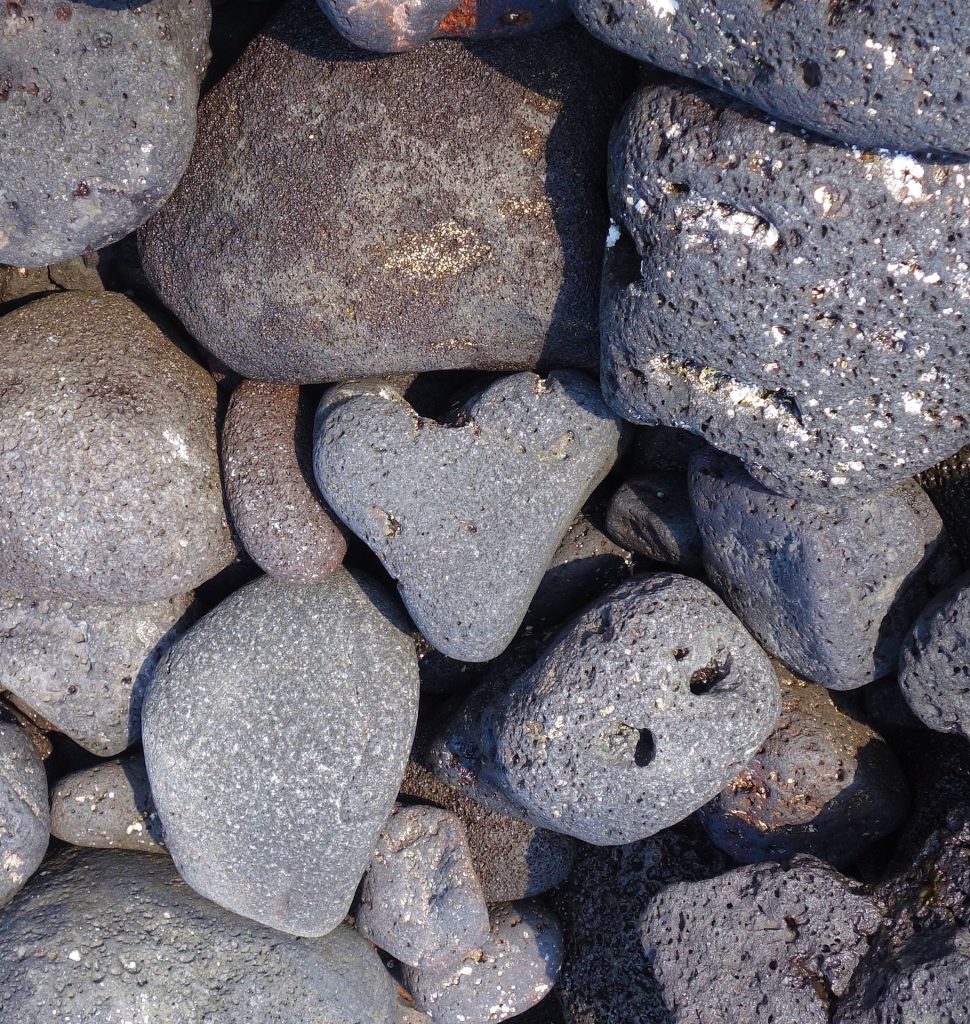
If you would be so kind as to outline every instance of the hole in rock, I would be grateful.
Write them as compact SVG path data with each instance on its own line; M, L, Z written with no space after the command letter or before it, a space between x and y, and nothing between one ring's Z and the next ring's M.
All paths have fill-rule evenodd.
M802 63L801 68L802 78L806 86L810 89L817 88L820 84L822 79L821 68L817 62L809 60Z
M656 744L652 731L645 728L638 730L639 738L634 753L634 758L635 764L639 767L646 767L654 760L656 752Z
M673 656L676 661L680 661L684 659L689 653L689 648L684 648L679 647L672 650Z
M694 671L691 675L689 685L691 693L695 695L704 695L709 693L730 673L730 655L721 662L713 659L705 666Z

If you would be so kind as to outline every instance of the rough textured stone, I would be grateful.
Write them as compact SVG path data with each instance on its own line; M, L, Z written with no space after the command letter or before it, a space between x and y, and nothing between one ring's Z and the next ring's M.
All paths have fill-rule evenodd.
M210 5L202 0L146 0L137 4L108 0L93 3L28 0L7 5L3 26L4 44L0 53L0 263L35 266L54 263L109 244L141 225L171 194L188 163L193 143L200 80L208 60L207 36L211 19Z
M959 0L930 0L915 7L892 0L834 0L808 4L768 0L570 0L578 19L598 37L635 58L724 90L776 116L861 147L900 150L938 150L970 154L970 118L964 106L967 12Z
M562 933L556 917L538 901L496 905L492 910L491 934L482 947L465 957L460 965L437 970L405 967L403 973L405 983L419 1005L427 1011L436 1024L462 1024L473 1021L489 1024L513 1017L539 1002L555 985L562 961Z
M204 346L247 377L294 383L344 380L369 374L469 367L518 369L538 364L596 366L598 347L597 312L602 242L608 223L602 193L605 135L624 92L623 62L572 25L540 36L489 43L437 42L380 63L345 44L310 0L291 0L203 102L193 161L171 201L141 232L145 268L160 296Z
M51 833L63 841L77 846L165 853L161 824L155 810L143 758L138 753L86 768L60 779L52 789L50 815Z
M286 582L305 585L319 582L340 564L346 551L346 540L316 490L312 469L313 397L297 387L245 381L233 393L222 434L222 457L227 500L232 520L248 553L264 571Z
M940 514L949 536L960 556L965 567L970 567L970 444L955 454L917 475L916 480L926 491Z
M970 574L965 574L952 586L932 600L915 622L902 647L899 672L899 684L908 705L924 724L938 732L952 732L970 738Z
M814 857L798 857L787 867L775 864L747 866L709 880L673 884L654 897L643 917L643 942L675 1024L704 1024L741 1018L752 1024L829 1024L831 995L841 995L881 920L880 907L861 887Z
M20 889L39 866L47 850L49 833L49 817L47 795L47 780L42 760L25 731L14 723L0 721L0 907Z
M782 712L778 726L746 767L698 815L713 842L739 862L784 861L799 853L811 854L842 868L853 863L875 842L896 830L905 820L909 802L908 786L901 767L887 743L871 728L838 708L824 688L802 681L777 666L782 696Z
M625 547L660 563L670 565L686 572L700 569L702 561L702 544L691 507L686 478L682 474L655 473L630 478L619 487L611 499L606 518L606 529L610 536Z
M54 292L73 290L100 292L105 288L99 272L101 262L98 253L89 253L84 258L79 257L57 264L35 268L0 266L0 313L7 312L4 306L16 304Z
M339 569L318 585L294 588L265 576L230 596L175 644L157 668L143 707L143 739L150 782L168 847L182 876L202 895L271 927L298 934L321 935L335 928L346 914L380 828L392 808L414 732L418 692L416 656L395 603L373 583Z
M31 599L0 592L0 687L29 712L35 713L89 751L100 756L116 755L138 741L141 731L141 707L146 687L162 654L194 618L191 593L147 604L124 607L43 598Z
M702 88L661 85L641 90L616 127L610 151L610 203L617 224L608 239L602 312L604 394L632 422L667 424L692 429L718 448L740 457L759 481L786 494L834 501L885 488L950 455L968 442L967 394L970 281L965 260L970 210L970 168L964 165L924 163L904 154L869 153L819 141Z
M467 954L483 945L489 934L489 916L481 885L477 877L461 821L448 811L426 806L397 806L383 826L360 891L355 920L358 931L400 962L423 968L452 967Z
M314 452L315 473L324 498L347 525L370 546L393 578L416 625L436 649L451 657L469 661L490 661L509 645L523 619L562 538L585 500L617 459L621 423L608 410L595 383L581 373L556 370L545 380L529 372L502 378L465 403L449 425L420 417L394 389L380 385L349 385L328 391L318 408Z
M895 671L902 638L929 597L958 570L939 517L925 493L911 481L834 506L784 498L757 484L734 459L704 452L692 459L690 477L692 504L704 545L705 568L713 586L766 649L804 679L835 689L850 690Z
M559 634L535 665L489 701L479 719L481 776L476 781L522 809L534 823L600 846L643 839L684 819L709 800L743 767L775 726L779 712L779 687L769 660L716 595L698 580L659 572L630 581L594 603ZM457 729L457 753L446 740L438 765L460 785L467 730Z
M36 1024L40 1020L70 1020L71 1024L149 1020L156 1024L179 1024L204 1020L208 1024L242 1024L256 1020L270 1024L304 1024L313 1020L332 1024L392 1024L394 1017L394 985L373 949L349 927L342 926L324 938L310 941L290 937L244 920L199 897L180 880L168 859L115 851L70 851L59 854L0 917L0 1006L5 1024Z
M180 351L140 309L122 295L68 292L29 303L0 319L0 433L5 438L0 459L0 575L6 588L28 596L44 594L114 604L156 601L182 594L224 569L234 554L223 505L216 441L216 389L210 375Z

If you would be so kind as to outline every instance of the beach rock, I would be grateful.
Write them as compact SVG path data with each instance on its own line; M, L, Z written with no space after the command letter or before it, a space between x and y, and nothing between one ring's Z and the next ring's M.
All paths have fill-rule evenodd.
M201 0L145 0L137 5L115 0L86 3L27 0L7 5L3 29L6 42L0 55L0 168L4 202L0 222L0 262L35 267L66 260L115 241L139 226L166 201L188 164L193 144L200 82L209 58L207 39L211 18L210 4Z
M630 478L620 485L610 501L606 517L606 530L613 539L627 548L662 564L673 566L684 572L699 571L702 563L702 543L691 507L686 478L683 474L655 473Z
M27 734L18 724L0 720L0 907L8 902L38 868L47 850L49 835L49 817L47 795L47 778L42 760Z
M5 437L0 462L0 578L5 588L29 597L45 595L99 603L122 604L158 601L184 594L222 570L235 555L224 513L216 440L216 388L210 376L175 346L147 315L121 294L68 292L29 303L0 319L0 433Z
M282 931L311 936L331 932L346 914L403 776L417 716L418 678L415 653L397 606L376 584L338 569L318 585L295 588L265 576L230 596L179 640L158 666L143 706L143 742L151 788L168 847L181 876L201 894L237 913Z
M316 416L314 460L317 481L327 503L378 556L394 580L415 623L436 650L463 661L487 661L499 655L512 640L571 521L618 456L621 424L605 406L596 384L582 373L555 370L546 380L528 372L502 378L468 401L446 425L419 416L397 391L383 385L343 386L326 393Z
M940 515L947 532L965 567L970 567L970 444L955 454L917 475L916 480L929 496Z
M360 890L354 924L359 932L397 960L423 969L454 966L467 954L483 945L489 934L488 910L460 820L450 812L427 806L397 806L383 826Z
M711 583L767 651L804 679L838 690L854 689L895 671L902 639L927 599L958 572L939 517L925 493L912 481L835 506L784 498L756 483L735 459L706 452L692 459L690 477L691 501L703 541L705 567Z
M140 739L143 694L161 656L193 620L192 594L126 607L43 598L31 599L0 592L0 685L20 707L39 716L90 752L107 758L124 750Z
M289 0L201 105L195 157L172 200L140 233L145 270L159 295L200 343L244 376L290 383L342 381L371 374L462 368L521 369L541 364L595 367L598 360L598 300L602 244L607 230L603 154L609 126L626 92L623 61L572 25L538 36L494 42L438 41L381 63L339 39L312 0Z
M42 874L6 909L0 922L0 987L5 1024L37 1024L37 1020L70 1020L72 1024L150 1020L155 1024L177 1024L205 1020L207 1024L239 1024L256 1020L284 1024L326 1021L330 1024L394 1024L395 988L377 953L352 929L343 925L325 937L311 941L290 937L246 921L195 894L179 877L167 857L143 857L130 852L68 850L48 861Z
M905 821L910 795L904 772L888 744L872 728L839 709L824 688L802 681L777 665L782 697L782 711L778 726L750 762L698 815L712 841L737 861L752 863L787 860L799 853L811 854L842 868L854 863L873 843L897 830Z
M554 987L562 961L562 934L557 918L539 902L498 904L492 910L490 935L482 947L466 956L459 965L438 969L420 969L406 965L403 970L404 982L420 1007L426 1010L436 1024L461 1024L470 1020L490 1024L518 1015L540 1001Z
M155 810L143 758L138 753L98 764L61 778L51 790L51 832L55 837L75 846L143 851L155 853L166 853L160 821Z
M970 440L970 423L965 416L968 368L966 336L970 328L970 284L962 239L970 230L969 166L921 161L908 155L863 151L823 141L698 86L656 85L639 92L615 128L610 153L612 227L606 255L602 317L604 395L627 420L687 427L719 449L740 457L758 482L791 496L838 502L886 488L953 454Z
M853 971L866 950L868 940L881 924L881 908L859 885L813 857L798 857L788 866L769 864L747 866L708 880L670 885L653 898L643 917L642 934L644 950L653 967L674 1024L707 1024L738 1019L739 1007L750 1024L829 1024L831 998L845 992Z
M245 380L233 393L222 434L222 456L227 502L233 522L248 553L265 572L289 583L308 584L320 582L342 562L347 546L340 528L316 491L312 468L313 397L299 388Z
M83 257L79 257L56 264L32 268L0 265L0 315L10 310L3 307L18 305L30 299L37 298L50 293L71 290L100 292L104 290L104 284L99 273L101 261L99 253L90 253Z

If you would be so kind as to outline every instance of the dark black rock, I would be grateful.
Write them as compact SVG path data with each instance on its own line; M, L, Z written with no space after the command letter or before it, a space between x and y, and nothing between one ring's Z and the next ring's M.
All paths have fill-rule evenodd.
M42 759L26 731L16 724L0 720L0 906L4 905L25 883L38 868L47 850L49 834L49 818L47 794L47 780ZM4 1000L0 996L0 1008Z
M702 566L702 543L692 511L685 474L654 473L633 477L625 481L614 494L607 511L606 528L610 536L625 547L660 563L672 566L683 572L697 571Z
M949 536L961 558L965 567L970 567L970 444L955 454L917 475L916 480L927 492L941 516Z
M662 85L645 88L633 99L615 130L610 151L610 206L616 222L608 240L602 310L604 394L630 421L684 426L743 460L755 478L783 493L832 501L885 488L953 453L968 441L967 397L970 344L970 274L967 258L970 167L851 149L809 136L700 87Z

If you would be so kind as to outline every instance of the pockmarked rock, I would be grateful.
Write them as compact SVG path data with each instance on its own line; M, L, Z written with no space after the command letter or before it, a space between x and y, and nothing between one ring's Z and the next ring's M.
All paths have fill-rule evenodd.
M170 852L182 877L199 893L241 915L285 932L311 936L329 933L345 916L398 790L414 733L418 695L416 654L397 604L374 583L339 568L320 584L297 588L265 576L232 594L182 637L159 664L143 705L143 744L152 792Z
M751 1024L826 1024L830 1019L830 998L845 993L853 971L866 951L868 940L880 925L882 916L878 903L857 884L822 862L810 857L798 857L789 865L767 864L746 866L711 879L673 884L654 897L643 916L642 942L675 1024L700 1024L737 1019L739 1006Z
M139 605L119 606L43 598L30 599L6 592L0 594L0 686L24 709L39 716L93 754L106 757L116 755L138 741L141 733L141 709L144 693L158 660L193 619L192 593Z
M595 383L580 372L559 369L544 379L528 372L502 378L468 401L446 425L419 416L394 389L378 384L341 386L325 394L317 414L314 450L315 475L327 504L376 553L393 578L416 625L437 650L459 660L486 661L498 656L512 640L571 521L618 456L621 422L608 410Z
M357 930L397 960L423 969L455 966L465 955L481 947L489 935L489 914L460 819L451 813L431 806L396 806L378 836L376 848L362 883L355 916Z
M340 529L315 488L312 463L313 406L311 396L295 386L277 385L246 380L233 392L222 433L222 456L227 502L232 520L250 557L267 573L292 584L311 584L321 581L340 564L346 551L346 542Z
M653 473L629 478L621 484L611 499L606 516L607 533L625 547L662 564L669 565L685 572L696 571L702 565L702 543L691 508L686 478L683 474Z
M917 475L916 480L929 496L940 515L949 536L965 567L970 567L970 445L966 445L956 453Z
M536 36L491 42L438 41L381 63L341 40L312 0L289 0L202 104L193 161L171 201L140 232L144 268L159 295L203 346L246 377L290 383L330 382L377 374L461 368L516 369L555 365L594 367L598 364L598 301L602 246L608 224L602 155L611 121L625 96L623 58L603 48L574 24Z
M76 846L109 849L138 850L155 853L166 853L161 825L154 807L144 761L140 754L132 754L125 757L97 764L61 778L52 789L50 803L50 831L55 837Z
M966 11L953 0L932 0L917 7L886 0L802 4L772 0L619 0L570 0L577 17L595 36L635 58L728 92L773 115L860 147L970 154L970 118L964 108Z
M245 920L198 896L179 878L169 859L119 851L72 850L59 853L5 911L0 922L0 980L5 1024L35 1024L40 1019L86 1024L147 1018L158 1024L184 1024L188 1020L235 1024L257 1019L282 1024L302 1024L317 1020L335 1024L395 1024L395 987L374 949L345 924L324 937L311 941L288 936Z
M212 10L205 0L148 0L134 5L116 0L88 3L31 0L6 6L3 29L5 39L0 58L0 262L34 267L66 260L110 244L141 225L171 194L189 161L193 143L200 82L209 58L207 42Z
M22 887L42 862L48 846L49 832L49 817L46 776L43 761L24 730L12 722L0 721L0 906L8 902Z
M138 306L120 294L68 292L27 304L0 319L0 432L4 438L0 459L0 579L5 588L29 597L46 595L109 604L152 602L181 595L220 572L235 555L224 511L216 437L216 388L211 376L181 351Z
M911 480L874 494L849 499L837 506L784 498L755 482L735 459L715 453L702 453L692 458L690 474L691 500L704 545L704 565L712 584L760 643L800 677L833 689L850 690L895 672L902 639L931 595L955 575L959 568L948 546L941 520L925 493Z
M607 243L602 314L604 395L631 422L685 427L741 460L758 481L785 494L839 503L898 483L955 452L970 440L967 406L970 298L963 240L970 229L970 170L966 164L925 161L905 154L865 151L827 142L700 87L661 85L644 88L629 104L614 131L610 148L610 205L615 224Z
M422 969L406 966L403 970L404 982L420 1007L424 1009L436 1024L459 1024L472 1020L490 1024L516 1016L536 1004L553 989L562 963L562 932L556 916L538 901L498 904L492 909L491 932L481 949L472 952L457 965L440 969Z

